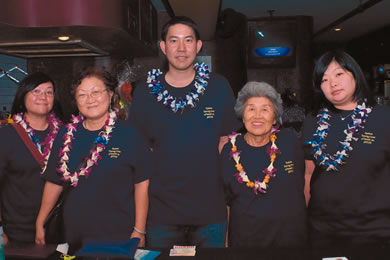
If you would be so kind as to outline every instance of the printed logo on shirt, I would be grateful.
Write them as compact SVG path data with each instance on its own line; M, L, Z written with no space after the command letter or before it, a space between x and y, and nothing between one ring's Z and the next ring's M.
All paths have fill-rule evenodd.
M115 159L119 157L121 152L120 149L121 148L112 147L112 148L108 150L108 154L110 158L115 158Z
M376 137L375 137L373 133L369 132L365 132L361 135L361 139L364 144L373 144L371 143L375 142Z
M205 107L204 112L203 110L204 116L207 119L213 119L215 115L215 109L214 111L213 107Z
M293 173L294 171L294 165L293 161L286 161L284 165L284 168L287 173Z

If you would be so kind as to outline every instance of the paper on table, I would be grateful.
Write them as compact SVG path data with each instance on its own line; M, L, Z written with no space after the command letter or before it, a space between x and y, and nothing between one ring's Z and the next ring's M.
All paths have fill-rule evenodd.
M61 253L66 255L68 253L69 245L66 243L62 243L64 244L58 244L56 250Z
M160 256L160 252L156 251L147 250L141 249L137 249L135 253L134 258L136 260L151 260L155 259L159 254Z
M196 246L180 246L174 245L172 249L170 249L170 256L195 256L196 252Z

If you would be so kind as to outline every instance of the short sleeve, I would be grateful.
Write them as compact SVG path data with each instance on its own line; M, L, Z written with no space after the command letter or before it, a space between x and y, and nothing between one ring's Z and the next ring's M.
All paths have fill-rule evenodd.
M231 171L233 164L229 156L230 152L230 147L231 147L230 143L227 143L223 148L220 157L221 168L223 180L225 196L226 201L229 206L231 205L234 197L234 194L231 185L232 176Z
M2 144L0 147L0 186L1 186L6 174L7 158L7 154L10 147L10 146L6 144L8 143L7 141L9 138L9 136L6 131L13 130L8 128L11 126L5 126L1 129L0 130L0 139Z
M303 126L302 144L304 153L304 159L307 160L312 160L314 159L312 153L312 146L306 142L310 141L313 137L314 132L315 133L316 122L314 117L312 115L308 115L305 120Z
M242 124L240 120L236 117L236 115L234 111L234 106L236 101L232 90L230 85L226 79L222 78L221 83L219 84L223 84L226 92L225 98L225 102L223 107L222 122L220 134L221 136L225 136L229 134L234 131L238 131L241 127L242 129ZM222 86L218 86L218 87L222 89Z
M62 185L64 183L61 179L61 175L57 172L57 168L59 167L59 152L62 146L63 142L63 138L62 138L65 133L65 127L61 127L61 128L53 144L52 150L49 158L48 161L47 167L45 171L42 175L42 178L45 180L58 185Z
M151 150L151 149L147 144L145 137L140 133L138 129L134 129L134 139L136 143L136 154L135 169L134 182L137 183L141 182L148 179L152 176L154 169L155 163L154 154Z
M150 129L148 129L147 124L148 120L148 116L145 110L145 102L147 102L150 97L147 92L146 90L145 81L142 81L136 85L133 96L132 103L130 107L129 120L132 125L139 129L141 134L145 137L147 141L150 136Z

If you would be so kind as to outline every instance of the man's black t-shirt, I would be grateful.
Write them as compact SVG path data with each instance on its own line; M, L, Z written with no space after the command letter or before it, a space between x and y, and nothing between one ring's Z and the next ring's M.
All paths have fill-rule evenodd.
M216 74L211 74L205 94L200 96L195 108L190 108L174 113L153 96L145 83L139 84L136 88L130 112L131 121L137 125L152 145L156 159L156 173L151 177L150 192L150 213L147 220L153 224L178 225L200 225L217 223L225 220L226 211L221 177L217 164L219 137L227 134L240 127L240 123L235 117L233 109L235 101L231 88L226 79ZM193 86L193 82L183 88L176 88L169 85L164 79L165 75L160 75L159 80L172 96L184 98Z

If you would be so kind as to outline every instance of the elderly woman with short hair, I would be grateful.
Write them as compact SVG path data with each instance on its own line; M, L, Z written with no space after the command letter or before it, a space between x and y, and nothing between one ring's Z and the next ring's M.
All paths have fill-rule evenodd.
M298 248L306 246L307 239L306 216L306 210L304 194L304 165L303 152L299 141L294 133L287 129L279 130L280 118L283 111L281 98L273 87L264 82L248 82L239 93L235 109L236 115L243 120L246 131L245 133L232 133L222 152L222 165L226 196L230 211L229 218L229 247L283 248L292 247Z

